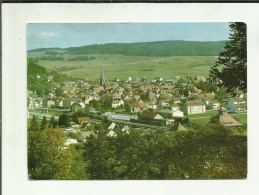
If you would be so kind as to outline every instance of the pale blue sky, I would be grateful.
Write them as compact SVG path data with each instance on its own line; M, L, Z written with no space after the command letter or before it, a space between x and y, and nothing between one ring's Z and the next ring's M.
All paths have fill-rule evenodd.
M154 41L173 40L200 41L209 41L228 40L229 36L229 23L97 23L73 23L75 24L67 23L36 23L34 24L28 24L27 35L27 49L58 47L62 48L73 47L96 44L115 43L151 42Z

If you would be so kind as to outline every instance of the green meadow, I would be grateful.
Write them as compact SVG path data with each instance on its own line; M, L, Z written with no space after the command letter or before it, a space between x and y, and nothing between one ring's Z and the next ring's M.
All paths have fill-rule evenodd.
M102 54L88 55L90 56L94 56L96 60L88 61L71 61L65 60L72 56L68 54L63 54L64 60L51 61L49 60L40 60L39 63L42 67L43 66L49 70L55 70L60 73L66 74L70 76L81 78L89 80L98 80L100 75L101 68L105 69L104 70L105 78L110 80L111 79L118 78L122 79L130 76L133 78L137 77L142 78L142 77L151 78L161 76L165 79L169 79L175 76L188 76L194 77L200 75L208 76L210 67L213 66L217 58L216 56L179 56L161 57L157 56L153 57L147 56L129 56L118 54ZM37 52L30 52L27 57L38 57L41 55Z
M162 76L165 79L169 79L174 76L193 77L200 75L208 76L210 67L214 65L217 58L218 54L224 50L225 41L206 42L190 41L158 41L156 42L130 43L115 43L85 46L69 48L41 48L28 51L28 57L32 57L40 59L39 64L47 68L47 70L56 70L57 72L64 73L70 76L91 80L98 80L100 75L100 69L103 68L106 79L122 78L130 77L134 78L137 77L141 78L143 77L150 78Z

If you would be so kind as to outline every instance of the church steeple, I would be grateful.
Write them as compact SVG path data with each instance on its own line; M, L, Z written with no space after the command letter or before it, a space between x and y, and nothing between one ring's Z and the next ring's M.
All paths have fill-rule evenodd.
M104 85L105 81L103 70L103 67L101 70L100 83L100 85Z

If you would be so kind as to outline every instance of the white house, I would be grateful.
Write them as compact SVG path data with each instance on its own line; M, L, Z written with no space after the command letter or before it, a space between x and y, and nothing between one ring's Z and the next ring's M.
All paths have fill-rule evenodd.
M233 99L229 99L228 102L228 107L230 110L230 112L246 112L247 110L247 106L246 101L242 98L231 98Z
M178 104L182 102L181 101L180 98L173 98L174 104Z
M53 78L53 76L52 75L48 75L47 77L47 81L50 82Z
M147 102L147 104L146 102L147 108L152 109L157 109L157 106L155 102L149 101L151 102Z
M116 124L115 122L109 122L107 126L108 131L109 130L113 130L115 128Z
M94 99L93 96L91 96L87 95L86 97L85 95L85 102L84 103L88 105L90 101L92 101Z
M85 108L85 104L81 101L77 104L83 109Z
M206 104L203 102L199 100L189 100L188 102L187 100L184 106L184 112L188 114L194 114L205 113L206 111Z
M173 104L172 103L171 108L173 112L180 110L180 106L177 104Z
M175 110L177 111L173 111L172 116L176 118L179 118L184 117L184 112L183 112L179 110Z
M110 130L107 135L107 136L112 137L113 137L118 135L112 130Z
M228 104L237 104L246 103L245 100L246 99L240 98L233 98L228 100Z
M48 100L47 103L47 107L51 107L51 106L55 105L55 101L51 100Z
M129 105L131 109L131 112L139 112L147 108L147 107L145 103L143 103L137 102L139 103L135 103L129 104Z
M156 77L152 79L152 82L162 82L163 80L163 78L161 77Z
M122 100L113 100L112 104L112 108L116 108L122 106L124 106L124 101Z
M245 96L245 95L241 90L237 90L236 93L236 97L239 98L244 98Z
M203 76L198 76L197 75L196 80L199 80L203 82L206 82L206 78Z
M129 131L129 127L130 126L126 125L122 127L122 131L127 133L128 135Z
M209 106L211 104L213 108L213 110L219 110L220 108L220 102L217 100L211 100Z
M64 105L64 101L62 100L61 99L58 103L59 108L60 107L63 107Z
M142 119L153 120L162 120L165 118L162 116L157 112L147 111L148 110L144 111L141 113L141 117Z
M31 99L29 99L28 104L28 108L33 108L33 100Z
M75 139L67 139L65 143L66 146L69 146L71 144L77 144L79 142Z
M159 103L160 106L164 107L168 107L169 105L169 100L167 99L163 99L165 100L160 100Z
M84 142L86 142L86 141L91 135L95 135L93 131L82 131L81 133L83 137Z
M41 75L40 77L40 74L38 74L36 75L37 79L40 79Z

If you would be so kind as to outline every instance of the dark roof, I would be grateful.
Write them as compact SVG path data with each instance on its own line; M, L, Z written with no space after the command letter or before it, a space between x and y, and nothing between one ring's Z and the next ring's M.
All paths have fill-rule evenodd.
M187 131L187 129L183 127L180 123L177 123L173 125L170 129L172 131Z
M154 119L154 117L159 113L157 112L147 111L143 111L141 115L142 118L150 119Z
M89 123L87 122L83 122L83 123L80 128L83 129L85 129Z

